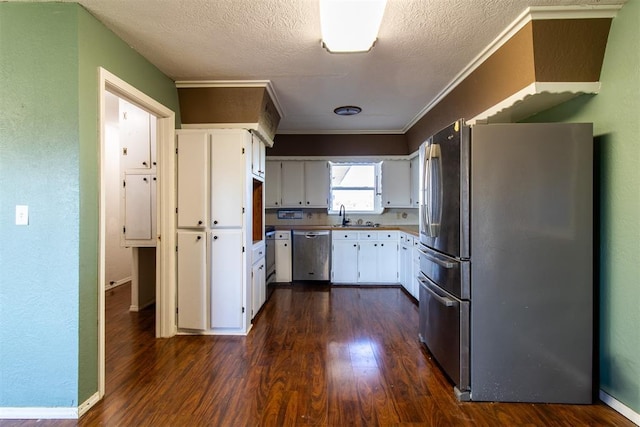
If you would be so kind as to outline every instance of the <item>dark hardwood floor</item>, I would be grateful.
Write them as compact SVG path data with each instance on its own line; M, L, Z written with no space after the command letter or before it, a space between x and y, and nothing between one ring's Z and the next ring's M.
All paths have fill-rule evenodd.
M255 326L247 337L179 336L169 339L154 339L154 308L137 313L129 312L129 286L122 286L109 292L107 299L107 373L106 396L79 420L0 421L0 426L291 426L588 426L634 426L631 422L601 403L586 406L537 404L461 403L456 400L451 386L417 339L418 310L416 305L398 288L333 287L297 284L275 289L257 319Z

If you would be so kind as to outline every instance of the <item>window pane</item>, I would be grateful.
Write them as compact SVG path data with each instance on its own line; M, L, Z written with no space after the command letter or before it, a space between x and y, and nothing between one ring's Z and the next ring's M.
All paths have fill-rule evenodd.
M374 211L374 199L375 193L373 189L353 190L342 190L334 188L332 192L332 210L337 211L339 210L341 205L344 205L347 211Z
M353 165L346 165L339 164L331 166L331 187L366 187L373 188L375 184L375 166L371 164Z

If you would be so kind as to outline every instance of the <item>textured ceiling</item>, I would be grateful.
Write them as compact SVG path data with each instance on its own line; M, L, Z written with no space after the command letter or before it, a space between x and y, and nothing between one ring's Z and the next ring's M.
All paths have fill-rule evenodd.
M388 0L377 43L369 53L353 54L330 54L321 47L318 0L78 0L82 5L132 47L174 80L270 80L283 114L278 133L355 132L403 132L429 103L488 45L529 6L616 4L622 1L590 0ZM359 105L363 111L359 116L340 117L333 114L333 108L343 105Z

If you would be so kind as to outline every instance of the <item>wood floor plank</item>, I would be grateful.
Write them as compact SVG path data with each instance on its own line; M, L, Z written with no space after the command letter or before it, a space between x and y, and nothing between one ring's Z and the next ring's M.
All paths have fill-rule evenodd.
M635 426L631 422L601 403L590 405L568 405L468 402L457 402L451 385L417 337L418 310L416 304L397 288L332 287L324 285L295 284L287 287L277 287L255 320L253 329L247 337L208 336L179 336L169 339L154 339L154 307L135 313L128 311L130 290L126 285L109 291L107 297L106 396L79 420L2 420L0 426L234 426L515 426Z

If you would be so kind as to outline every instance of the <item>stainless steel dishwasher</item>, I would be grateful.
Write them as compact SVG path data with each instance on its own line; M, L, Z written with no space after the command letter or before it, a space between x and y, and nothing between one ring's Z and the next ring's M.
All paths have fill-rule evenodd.
M293 261L292 265L294 281L330 281L330 262L331 234L330 230L309 231L293 230Z

